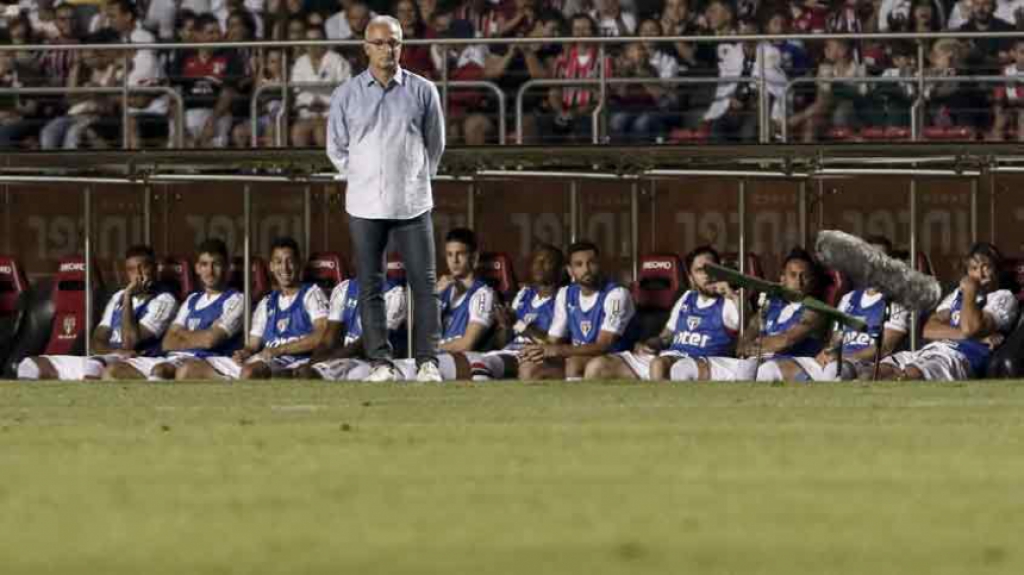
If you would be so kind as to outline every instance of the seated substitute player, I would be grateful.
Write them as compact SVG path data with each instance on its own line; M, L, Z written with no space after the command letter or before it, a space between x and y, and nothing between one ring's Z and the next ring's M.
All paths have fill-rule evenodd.
M865 320L868 325L867 333L847 327L834 326L830 345L815 357L793 357L768 360L777 365L779 371L787 381L834 381L840 380L837 349L842 345L842 380L871 377L878 343L881 343L880 357L887 357L902 344L910 328L908 311L898 303L890 302L879 290L869 287L855 290L845 295L840 302L838 308L845 313ZM888 255L891 251L891 244L886 237L872 236L865 239L868 244Z
M438 359L438 369L442 380L468 379L469 368L462 353L481 350L494 323L496 295L492 288L475 274L479 258L477 238L474 232L465 228L455 228L448 233L445 240L445 251L448 273L440 278L437 285L440 302L441 324L440 353ZM415 360L405 359L395 361L398 379L415 381L417 372ZM457 361L453 353L460 353Z
M162 291L155 281L156 267L153 251L147 246L133 246L128 249L125 256L125 268L128 284L109 300L99 324L92 334L91 343L92 356L42 356L26 358L18 365L17 374L19 379L95 380L101 377L106 365L124 358L153 354L159 351L160 339L175 313L178 304L172 294ZM124 309L129 306L133 313L124 313Z
M544 342L554 316L555 297L561 284L564 271L564 257L559 249L549 244L541 244L535 250L531 258L531 275L532 283L521 288L510 306L500 306L495 313L496 330L492 341L497 350L485 353L466 352L465 356L474 380L516 378L518 371L518 361L521 350L528 344ZM457 358L456 365L462 364Z
M354 278L340 282L333 290L330 298L327 329L323 340L314 352L309 363L297 370L296 377L307 379L377 381L370 378L371 368L368 362L355 360L364 357L359 302L359 280ZM393 347L402 347L399 341L406 333L400 329L406 322L406 290L400 283L386 280L384 287L386 321Z
M594 243L584 241L572 244L568 251L568 271L574 283L559 289L554 306L554 315L545 343L526 345L520 355L519 376L522 380L557 379L578 380L582 378L587 364L594 357L627 349L631 346L634 306L629 290L604 278L600 268L598 248Z
M229 356L241 346L241 333L244 308L243 293L228 287L228 255L225 243L219 239L208 239L200 244L194 269L203 289L190 294L186 299L163 339L161 346L165 355L158 357L134 357L110 365L104 374L105 378L121 380L156 379L193 379L192 370L207 366L201 359L210 356Z
M248 341L245 347L235 352L232 357L205 357L206 366L196 366L190 376L206 379L222 378L233 379L267 379L273 376L282 376L309 361L310 355L322 339L327 327L327 298L315 284L302 284L299 280L302 267L298 245L293 238L278 238L271 245L269 267L277 288L261 300L253 314Z
M802 303L791 302L778 298L770 298L753 318L737 345L737 356L763 362L757 367L756 376L757 381L778 381L784 379L777 362L764 361L784 357L814 357L821 351L824 332L827 328L825 317L804 307ZM780 282L789 289L807 295L815 294L822 284L822 273L818 264L809 253L798 248L791 251L785 259Z
M920 350L899 352L882 361L880 379L915 380L961 380L983 376L992 351L1003 343L1005 333L1012 329L1018 313L1018 302L1009 290L999 288L998 272L1001 258L995 246L982 242L972 246L965 260L966 274L961 280L958 288L945 298L925 325L924 337L932 341Z
M633 350L594 358L587 364L586 379L623 379L664 380L669 379L671 367L678 362L684 362L695 380L734 380L738 371L742 375L753 375L737 369L747 362L733 358L740 319L738 294L725 282L712 282L704 268L707 263L720 264L720 255L711 246L703 246L695 249L685 257L685 262L691 288L677 300L660 335L638 343Z

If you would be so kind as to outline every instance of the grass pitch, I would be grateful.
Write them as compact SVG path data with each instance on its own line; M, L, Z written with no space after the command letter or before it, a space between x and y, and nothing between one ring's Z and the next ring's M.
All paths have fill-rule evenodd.
M382 385L273 382L259 385L0 384L0 572L129 574L288 573L600 574L605 573L1024 573L1024 388L1008 383L813 386L578 384Z

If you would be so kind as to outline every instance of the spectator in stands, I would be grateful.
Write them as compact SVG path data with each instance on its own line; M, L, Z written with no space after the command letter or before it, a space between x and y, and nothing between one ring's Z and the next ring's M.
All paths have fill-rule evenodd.
M854 80L866 77L864 66L853 60L849 42L842 40L833 39L826 41L824 55L826 60L819 67L818 78L823 81L818 83L815 102L805 109L789 117L790 128L798 131L800 139L805 142L813 142L822 128L856 128L859 123L859 113L863 98L867 91L867 86L862 82L838 82L833 80Z
M697 35L701 29L696 14L689 9L689 0L665 0L658 20L662 30L660 35L672 36ZM685 71L698 66L696 58L696 47L691 43L677 42L671 45L679 62L680 70Z
M821 2L821 0L795 0L791 6L793 14L793 19L792 24L795 31L801 33L821 33L825 32L827 28L828 12L828 5Z
M920 29L922 22L927 21L929 26L936 25L936 27L928 31L938 31L943 29L946 21L944 6L942 0L882 0L878 10L877 18L879 31L883 32L892 31L926 31ZM950 20L950 28L954 29L960 26L962 22L954 24ZM926 11L924 6L930 7L931 11Z
M291 141L293 146L304 147L315 145L322 148L326 146L326 126L332 92L337 85L349 79L352 75L349 63L338 54L322 46L308 46L305 54L297 60L291 71L291 82L296 84L307 83L327 83L325 87L300 87L295 98L296 121L291 129ZM323 30L311 27L307 32L307 40L321 40L325 39Z
M511 16L505 16L497 9L488 5L487 0L470 0L464 3L466 13L459 15L472 22L478 37L522 37L528 35L534 28L538 22L539 10L539 0L514 0L514 11Z
M402 26L403 41L411 39L420 39L426 37L427 25L421 14L419 5L413 0L398 0L393 6L392 13ZM432 61L430 47L422 46L403 46L401 54L400 66L405 69L429 79L434 78L435 72Z
M7 29L9 44L16 45L36 44L37 40L29 20L22 14L15 18L8 20ZM19 50L14 52L15 64L23 81L30 78L35 79L41 77L41 62L42 54L36 51L26 50Z
M214 0L211 11L216 17L225 36L230 34L230 24L229 19L236 14L244 14L248 20L245 25L251 28L250 38L262 38L264 34L263 20L260 16L263 6L263 0ZM302 14L300 1L300 9L298 13Z
M930 126L947 128L957 126L969 126L974 124L975 117L974 102L969 87L963 83L931 81L926 84L924 89L925 109L925 126ZM930 67L925 70L925 77L955 77L963 66L965 45L954 39L940 39L933 44L929 55Z
M589 87L550 88L547 101L552 115L539 119L541 136L550 140L584 141L589 143L592 138L592 119L591 114L596 104L596 89ZM597 45L577 43L567 46L565 50L554 62L552 77L562 79L596 79L600 77L602 64ZM578 38L593 37L596 33L596 24L592 18L585 14L578 14L571 19L571 36ZM613 77L615 73L611 57L606 57L603 63L606 67L606 77Z
M557 291L553 317L545 343L527 345L520 354L519 377L523 380L552 379L580 380L583 376L587 363L595 357L632 348L634 304L628 289L606 280L601 271L598 247L592 243L583 241L572 244L568 249L569 271L574 283Z
M36 102L20 95L7 93L0 95L0 149L9 149L20 144L23 138L27 137L33 129L37 129L34 123L28 118L35 113ZM23 85L19 75L13 52L0 52L0 88L19 88Z
M1001 64L1010 61L1009 53L1011 46L1009 40L997 38L971 38L967 43L969 50L967 54L965 63L976 73L994 73L1001 68ZM1013 25L995 16L995 0L971 0L971 15L968 21L957 29L962 32L1011 32L1017 30Z
M47 79L49 85L56 86L64 86L70 71L78 57L78 50L49 50L42 55L41 68L43 77ZM56 33L49 37L46 43L58 45L78 44L81 35L75 14L74 6L67 4L62 4L55 11L55 23Z
M661 118L663 114L668 114L671 106L674 102L665 86L653 83L638 83L610 85L610 100L609 130L612 141L637 143L652 142L662 131ZM639 42L634 42L626 45L625 49L617 59L615 65L616 77L623 78L653 79L658 77L657 72L650 62L650 57L644 44Z
M281 90L271 89L260 93L257 112L257 147L269 147L275 145L276 139L276 120L283 104ZM258 88L265 85L278 85L284 82L283 61L284 50L280 49L270 49L265 52L263 58L257 58L256 78L254 86ZM232 133L232 144L238 148L248 148L252 146L252 126L250 118L245 118L234 126Z
M233 124L231 112L233 100L238 93L238 84L244 76L245 65L236 52L232 50L205 48L190 53L183 58L172 76L180 87L185 107L185 125L187 145L191 147L225 147ZM197 18L197 40L208 43L217 42L221 39L220 24L212 14L204 14Z
M679 62L674 53L669 51L673 48L670 43L658 42L647 42L643 44L649 57L649 63L659 78L665 79L674 78L679 74L680 68ZM657 37L663 35L660 23L656 19L648 18L641 21L639 25L637 35L643 37ZM672 90L674 89L666 85L666 89Z
M890 15L886 30L916 32L931 32L942 31L944 27L941 12L932 0L913 0L903 5L907 12L895 12Z
M17 374L20 380L72 380L99 379L106 365L111 362L140 355L155 355L160 349L160 340L174 315L178 303L172 295L161 290L156 281L156 263L152 249L147 246L133 246L126 251L124 263L128 284L110 299L97 326L91 336L91 356L40 356L27 358L18 363ZM124 313L130 308L132 313Z
M201 283L201 290L190 294L178 311L161 341L161 355L148 357L132 357L111 363L104 371L104 379L122 380L191 379L201 374L207 363L202 359L209 356L229 356L241 347L243 320L245 309L243 293L228 286L229 260L225 243L218 239L208 239L199 245L194 270ZM192 373L198 368L200 373Z
M637 26L637 19L635 14L630 10L623 9L619 0L594 0L595 8L589 13L598 26L598 35L609 37L633 36Z
M957 0L952 6L948 18L945 22L945 28L952 30L956 30L968 22L971 16L973 0ZM1018 13L1021 8L1021 3L1016 0L996 0L994 16L1008 23L1015 24L1021 19Z
M418 15L425 29L431 29L433 26L433 21L437 10L438 0L414 0L418 9Z
M892 65L881 74L885 78L906 78L902 82L878 84L873 91L873 105L866 110L870 125L889 127L910 127L910 110L917 97L917 70L915 54L916 49L914 44L905 42L893 42L891 48Z
M367 3L362 0L340 0L338 3L340 10L327 19L325 23L326 38L333 40L362 39L369 21L376 14L371 11Z
M756 141L759 123L758 114L758 90L756 84L735 82L717 85L715 98L704 117L704 121L711 124L712 138L717 141ZM719 44L719 77L752 77L760 71L757 62L757 44L749 42ZM738 31L742 34L756 34L758 30L756 23L749 20L741 20ZM777 78L781 70L775 65L767 77L776 85L785 85L785 77ZM774 57L769 62L780 62L777 51L771 46L766 44L762 50L770 51Z
M199 378L250 379L266 379L288 373L308 362L311 354L322 339L327 327L327 300L322 290L314 284L304 284L300 282L302 262L298 245L292 238L277 238L271 245L270 269L277 288L261 300L254 311L247 343L231 357L206 357L207 366L197 366L190 376Z
M993 128L989 136L991 140L1000 141L1005 138L1007 128L1011 128L1018 134L1022 134L1022 127L1019 121L1024 110L1024 39L1018 39L1013 42L1013 54L1014 62L1004 68L1003 73L1008 79L1007 84L996 87L994 97L995 103Z
M863 33L866 29L866 24L873 12L873 8L871 2L867 0L844 0L836 5L829 14L826 21L826 31L833 33Z
M1002 344L1017 320L1018 302L1011 291L1000 287L999 277L1001 258L995 246L981 242L972 246L965 259L966 272L960 281L958 288L948 295L929 318L924 328L924 338L932 341L920 350L899 352L883 360L880 372L880 379L915 380L961 380L983 377L991 353Z
M100 94L84 94L71 92L66 96L70 106L64 115L46 123L40 134L40 144L43 149L77 149L81 147L99 148L106 147L104 136L116 138L120 122L120 100L117 96ZM85 50L67 77L67 88L72 89L79 87L102 87L113 88L121 86L124 72L122 59L116 50ZM115 44L118 40L118 35L109 29L86 36L86 42L90 44Z

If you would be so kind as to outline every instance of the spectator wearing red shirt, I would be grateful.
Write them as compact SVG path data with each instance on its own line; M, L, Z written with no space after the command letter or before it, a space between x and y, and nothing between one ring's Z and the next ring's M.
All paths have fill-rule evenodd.
M401 25L403 40L426 38L427 26L422 19L419 6L412 0L400 0L394 4L392 12ZM400 58L400 63L401 68L408 70L426 78L431 79L436 76L431 57L431 52L429 46L417 45L419 46L403 46Z
M179 61L179 67L172 75L180 89L184 100L186 141L189 147L225 147L232 127L232 100L238 93L237 85L245 76L245 64L234 50L218 50L206 48L188 54ZM197 40L203 42L216 42L221 40L221 29L217 18L210 14L202 14L197 19L196 32Z

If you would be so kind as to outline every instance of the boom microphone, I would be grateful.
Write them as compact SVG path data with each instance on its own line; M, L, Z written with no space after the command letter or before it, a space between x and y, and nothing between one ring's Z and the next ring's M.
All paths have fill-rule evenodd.
M837 230L824 230L818 233L815 247L822 264L844 274L860 287L877 289L888 298L910 309L925 311L934 308L941 298L941 287L936 279L912 269L902 261L889 257L860 238Z

